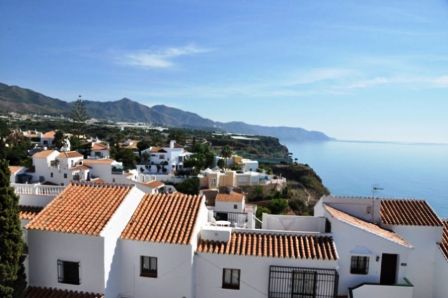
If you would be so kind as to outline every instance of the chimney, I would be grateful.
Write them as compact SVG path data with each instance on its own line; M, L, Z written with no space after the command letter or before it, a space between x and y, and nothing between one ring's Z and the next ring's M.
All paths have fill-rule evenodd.
M173 149L176 143L176 141L175 140L171 140L169 146L170 149Z

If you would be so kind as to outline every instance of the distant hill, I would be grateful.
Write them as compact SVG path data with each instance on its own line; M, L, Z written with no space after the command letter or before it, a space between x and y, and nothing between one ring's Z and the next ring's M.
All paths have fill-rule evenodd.
M216 122L212 120L204 118L194 113L189 112L163 105L157 105L149 107L127 98L125 98L115 101L95 101L85 100L86 108L90 116L94 118L115 121L138 122L147 122L168 127L208 129L215 129L233 133L255 135L272 136L284 140L309 141L327 141L332 139L320 131L309 131L302 128L286 127L281 126L277 127L272 127L257 125L253 125L242 122ZM32 90L0 83L0 110L3 112L11 112L56 115L69 115L71 109L72 103L46 96Z

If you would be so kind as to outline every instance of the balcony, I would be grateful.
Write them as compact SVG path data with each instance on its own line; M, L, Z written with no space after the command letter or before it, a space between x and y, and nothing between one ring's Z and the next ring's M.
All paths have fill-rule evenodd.
M249 217L247 213L233 212L216 212L215 210L214 214L214 218L218 221L228 221L231 225L236 227L243 228L247 227Z
M63 186L44 185L36 184L19 184L15 183L10 186L14 187L15 193L20 196L21 195L36 195L51 196L55 196L62 192L63 191L65 187Z
M356 287L349 289L349 298L369 298L371 297L394 298L398 297L403 298L413 298L413 293L414 287L408 279L404 278L402 282L397 284L391 285L384 285L372 283L365 283L361 284Z

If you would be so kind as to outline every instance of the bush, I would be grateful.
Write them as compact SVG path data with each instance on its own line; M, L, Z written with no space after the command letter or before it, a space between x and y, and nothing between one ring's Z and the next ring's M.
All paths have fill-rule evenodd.
M256 217L260 220L262 220L262 215L263 213L267 213L270 214L271 212L272 211L268 208L263 206L258 206L257 209L256 213Z
M281 214L288 206L288 201L285 199L273 199L269 204L269 208L272 212L272 214Z

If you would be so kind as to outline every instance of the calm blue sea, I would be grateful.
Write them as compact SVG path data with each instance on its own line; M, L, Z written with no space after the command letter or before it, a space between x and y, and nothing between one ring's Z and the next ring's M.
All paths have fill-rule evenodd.
M302 163L306 163L313 167L331 192L336 195L355 195L372 196L372 185L379 185L383 190L376 194L382 197L398 197L426 199L441 217L448 217L448 145L431 145L409 144L341 142L333 141L318 143L303 143L283 142L298 160Z

